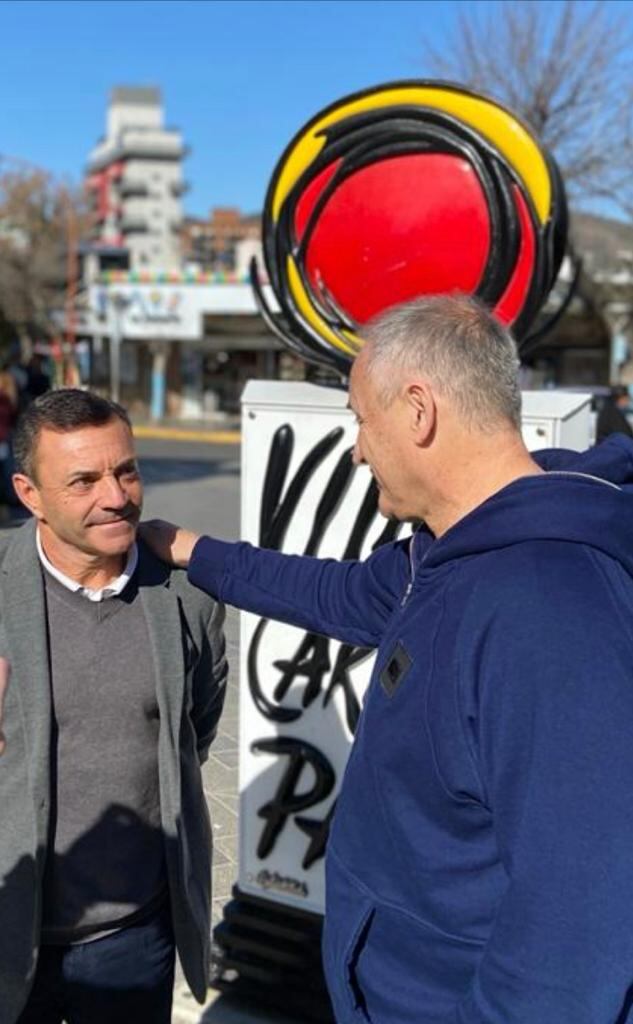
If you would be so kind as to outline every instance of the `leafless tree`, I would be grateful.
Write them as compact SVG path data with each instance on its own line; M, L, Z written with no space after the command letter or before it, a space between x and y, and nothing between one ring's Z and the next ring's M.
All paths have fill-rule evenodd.
M0 324L3 334L17 336L26 348L37 338L48 339L60 331L60 314L64 308L68 275L68 247L76 243L78 221L81 217L81 200L72 190L57 181L46 171L6 159L0 161Z
M633 141L630 131L633 90L630 62L633 10L627 2L618 10L603 3L586 0L541 3L536 0L503 0L492 5L464 4L455 26L439 48L426 46L426 58L434 74L486 93L509 107L530 124L539 138L548 146L561 167L572 203L580 204L593 197L609 197L627 208L625 192L630 178Z

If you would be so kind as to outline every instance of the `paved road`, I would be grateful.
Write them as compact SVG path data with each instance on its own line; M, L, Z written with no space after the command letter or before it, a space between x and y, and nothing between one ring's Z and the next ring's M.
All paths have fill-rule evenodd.
M147 517L159 516L167 519L172 518L197 531L212 531L226 539L236 539L239 534L240 471L240 446L236 444L219 445L204 443L141 439L137 441L145 487L145 513Z
M215 444L139 438L138 447L146 490L145 517L169 519L200 532L212 532L225 539L236 539L239 535L240 501L240 446L235 444L219 445ZM219 731L208 762L203 769L205 789L213 822L215 849L213 880L213 921L218 921L237 876L237 761L238 755L237 714L238 618L236 611L228 609L226 632L231 671L228 696ZM196 1004L180 975L176 984L173 1024L283 1024L302 1024L279 1015L273 1016L252 1006L212 993L204 1009Z

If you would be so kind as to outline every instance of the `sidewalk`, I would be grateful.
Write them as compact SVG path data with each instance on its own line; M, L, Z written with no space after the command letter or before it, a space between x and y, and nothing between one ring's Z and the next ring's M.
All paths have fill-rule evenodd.
M238 880L238 722L239 612L228 608L225 626L230 675L226 701L217 736L211 747L209 759L203 768L204 787L213 824L214 846L212 926L222 919L223 908L230 898L233 884ZM173 1024L305 1024L303 1022L210 990L207 1001L203 1007L196 1003L178 969L174 995Z
M240 441L240 417L227 415L211 419L197 420L166 418L156 421L132 417L134 433L136 437L166 440L189 441L197 441L222 444L234 444Z
M211 994L204 1006L200 1006L186 990L180 992L177 987L175 992L172 1024L304 1024L304 1022L262 1009L258 1009L235 998L217 993Z

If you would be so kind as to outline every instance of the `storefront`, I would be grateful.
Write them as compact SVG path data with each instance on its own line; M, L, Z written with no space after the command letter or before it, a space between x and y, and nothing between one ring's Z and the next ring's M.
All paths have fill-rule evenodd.
M185 275L170 275L168 280L132 280L133 275L118 273L88 289L88 308L82 322L89 348L89 382L92 387L116 396L138 415L203 419L236 412L246 379L297 375L299 368L285 365L293 361L260 319L248 281L201 280ZM223 275L197 275L202 278L219 278Z

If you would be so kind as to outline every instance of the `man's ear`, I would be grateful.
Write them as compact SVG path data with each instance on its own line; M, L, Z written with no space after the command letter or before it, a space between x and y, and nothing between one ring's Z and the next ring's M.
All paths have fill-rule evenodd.
M426 445L432 437L436 426L437 412L436 403L432 389L427 381L416 381L408 384L406 388L405 397L409 408L411 429L414 437L415 443L421 446Z
M37 519L43 519L43 514L41 508L41 502L38 488L28 475L20 473L13 473L12 480L15 491L20 501Z

